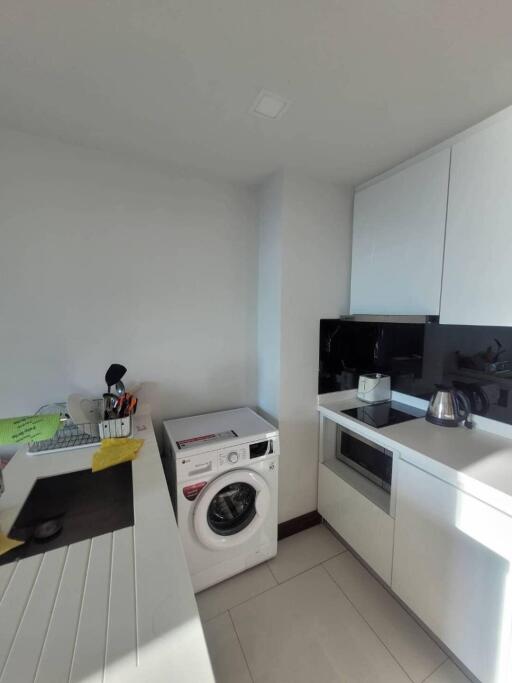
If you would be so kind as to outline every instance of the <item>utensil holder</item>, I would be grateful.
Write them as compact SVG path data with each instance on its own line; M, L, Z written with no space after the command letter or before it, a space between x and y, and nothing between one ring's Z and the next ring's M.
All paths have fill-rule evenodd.
M99 423L99 431L101 439L110 438L130 437L132 431L132 416L130 416L117 418L116 419L104 420Z

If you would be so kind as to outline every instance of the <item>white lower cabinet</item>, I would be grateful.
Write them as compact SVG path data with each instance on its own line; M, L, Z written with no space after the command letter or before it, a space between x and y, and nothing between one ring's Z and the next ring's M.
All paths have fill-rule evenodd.
M392 588L398 595L448 647L482 683L510 683L512 679L512 518L403 460L399 460L392 581Z
M319 472L318 509L323 518L335 529L386 583L390 584L392 559L394 520L381 509L366 498L325 465L320 463Z

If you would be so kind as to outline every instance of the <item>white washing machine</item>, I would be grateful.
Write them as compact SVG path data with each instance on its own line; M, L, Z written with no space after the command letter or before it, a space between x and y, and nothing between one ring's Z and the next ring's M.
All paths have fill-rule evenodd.
M195 592L200 591L276 555L277 551L277 521L279 434L275 427L266 421L248 407L238 409L179 419L164 421L166 444L163 458L178 524Z

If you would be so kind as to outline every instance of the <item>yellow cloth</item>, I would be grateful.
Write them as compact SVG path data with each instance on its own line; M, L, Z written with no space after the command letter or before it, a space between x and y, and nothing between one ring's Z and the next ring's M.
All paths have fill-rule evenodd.
M6 553L12 549L24 543L24 541L16 540L8 538L7 536L0 531L0 555Z
M124 438L111 438L103 439L99 449L93 454L92 465L92 471L96 472L121 463L126 461L130 461L135 459L143 443L144 439Z

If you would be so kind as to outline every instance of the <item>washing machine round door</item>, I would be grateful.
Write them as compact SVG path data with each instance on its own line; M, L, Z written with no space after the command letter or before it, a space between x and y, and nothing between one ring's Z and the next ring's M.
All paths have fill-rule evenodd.
M270 507L270 489L264 478L252 470L236 469L221 475L209 483L200 493L194 511L194 530L200 542L209 549L218 549L236 546L246 541L261 528Z

